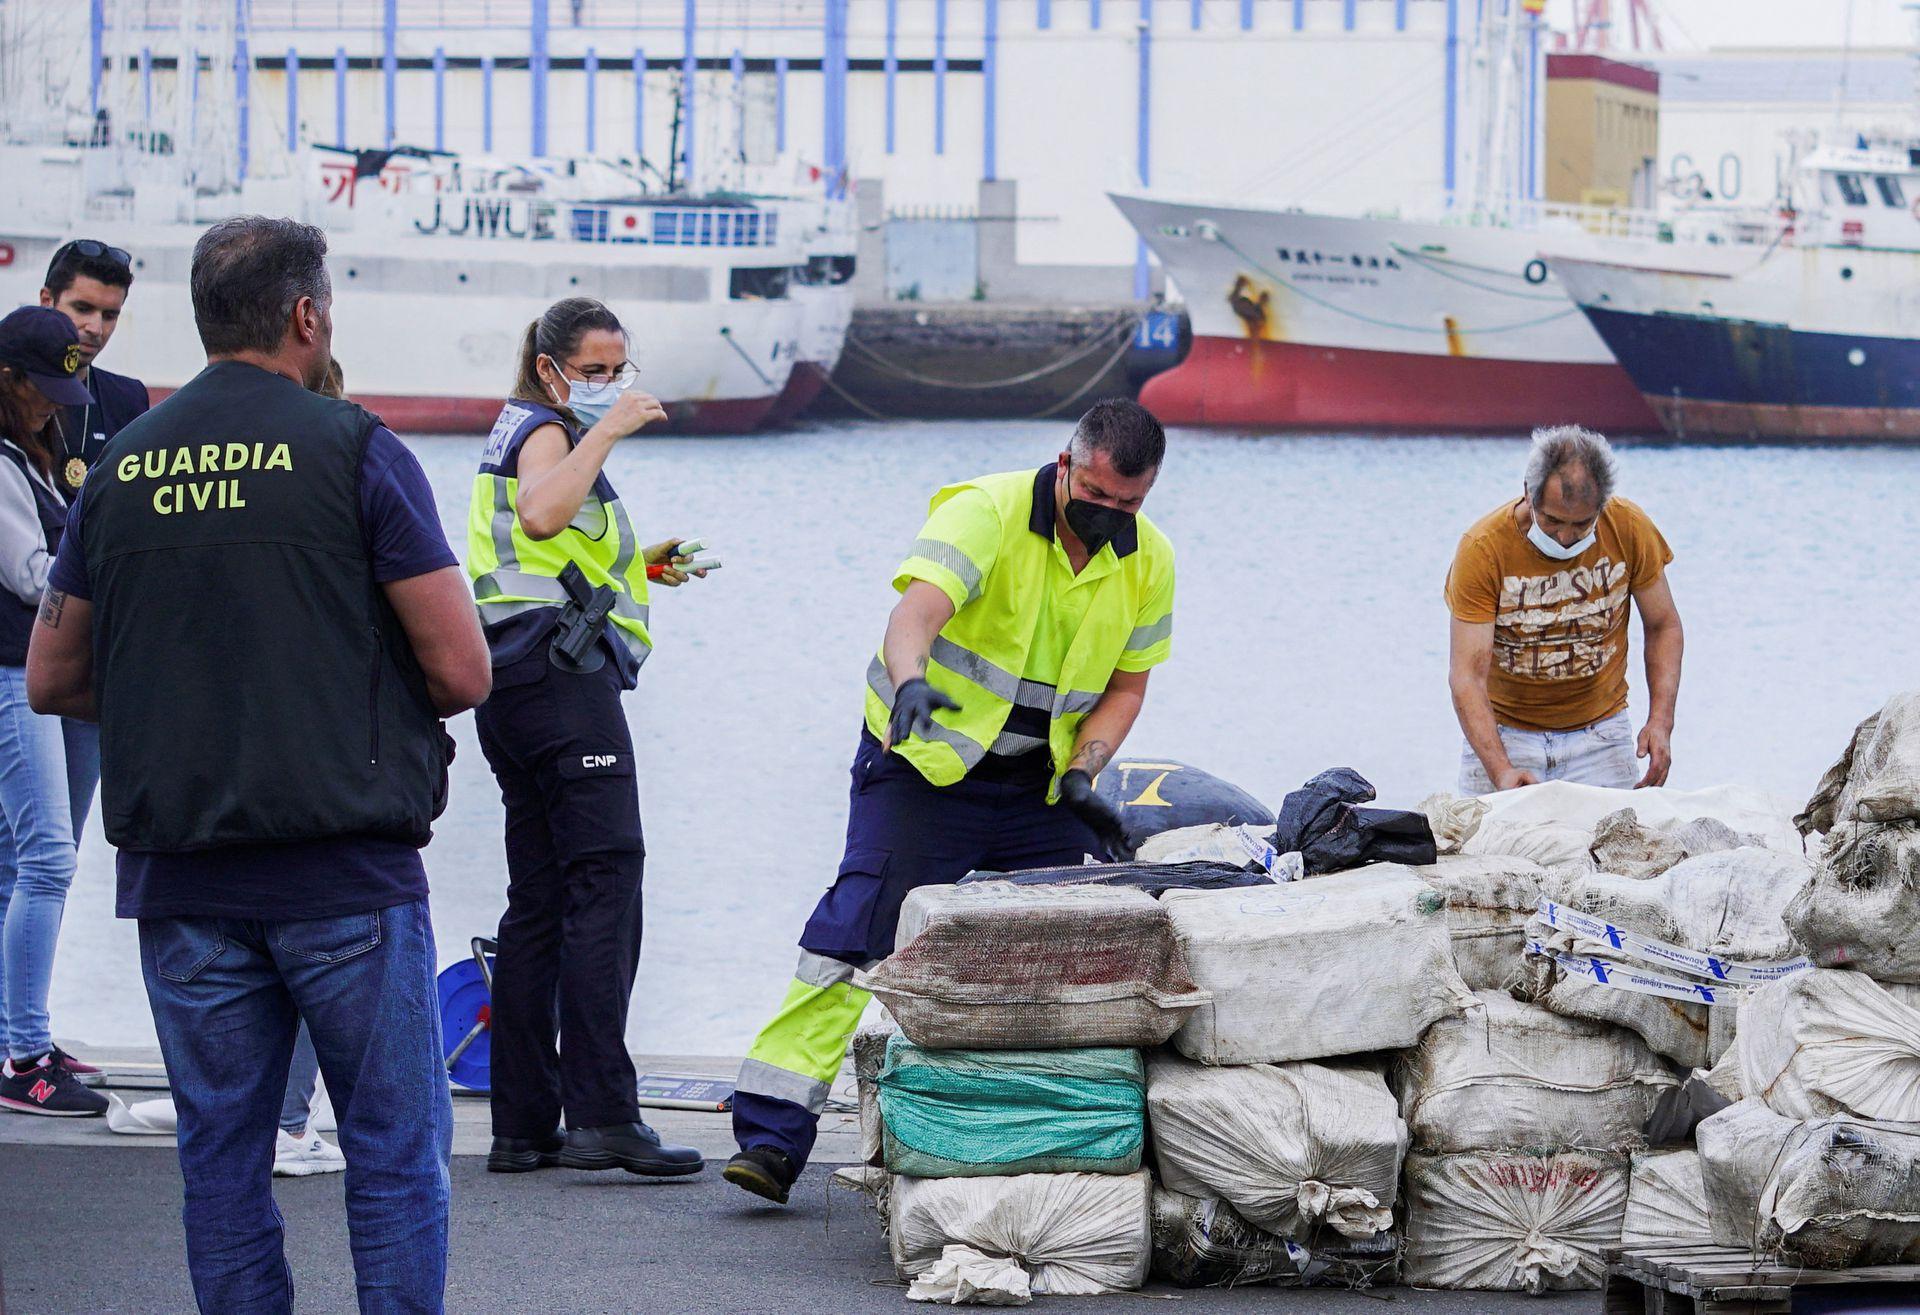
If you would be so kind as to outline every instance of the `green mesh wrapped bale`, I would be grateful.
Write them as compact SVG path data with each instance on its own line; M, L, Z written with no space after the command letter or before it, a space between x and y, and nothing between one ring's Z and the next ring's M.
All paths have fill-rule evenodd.
M898 1034L889 1041L878 1083L885 1166L895 1173L917 1177L958 1177L1052 1173L1130 1174L1141 1168L1145 1121L1145 1073L1140 1051L1114 1048L1026 1051L924 1050Z

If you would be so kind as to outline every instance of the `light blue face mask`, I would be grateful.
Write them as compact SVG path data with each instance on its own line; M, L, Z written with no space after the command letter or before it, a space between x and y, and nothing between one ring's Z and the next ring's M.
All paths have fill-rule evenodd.
M1592 547L1596 540L1597 526L1572 545L1563 545L1546 533L1536 521L1529 528L1527 538L1536 549L1551 559L1564 561L1576 558Z
M603 418L625 390L625 385L611 380L569 380L569 390L567 405L585 428L591 428Z

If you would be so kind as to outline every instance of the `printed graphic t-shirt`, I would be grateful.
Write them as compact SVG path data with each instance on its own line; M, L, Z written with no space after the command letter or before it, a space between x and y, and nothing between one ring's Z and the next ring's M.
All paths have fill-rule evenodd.
M1628 619L1631 592L1655 583L1674 554L1643 509L1618 496L1610 500L1598 520L1595 543L1577 558L1558 562L1537 551L1514 521L1518 500L1506 504L1475 523L1461 539L1446 582L1445 598L1452 615L1463 622L1494 625L1494 654L1487 688L1498 723L1521 730L1556 731L1581 728L1624 710L1627 704Z

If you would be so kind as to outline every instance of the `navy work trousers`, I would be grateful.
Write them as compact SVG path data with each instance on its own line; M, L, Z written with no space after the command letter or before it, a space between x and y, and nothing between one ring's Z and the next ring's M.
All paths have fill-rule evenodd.
M637 1121L636 1074L624 1038L641 945L644 851L632 744L612 663L591 674L566 673L553 666L544 647L497 673L493 694L475 713L481 746L501 788L506 815L507 909L500 923L491 1001L491 1113L495 1136L532 1139L552 1134L563 1118L570 1128L600 1127Z
M1068 809L1046 803L1051 770L1043 752L1025 770L973 775L947 787L935 787L903 758L882 752L876 739L863 731L852 769L846 848L836 881L820 899L802 934L801 951L862 968L892 953L899 913L906 896L919 886L953 882L973 870L1013 871L1081 863L1085 855L1105 856L1096 834ZM797 1168L805 1163L815 1141L817 1114L804 1103L743 1089L735 1094L733 1117L736 1139L742 1147L770 1146L784 1151Z

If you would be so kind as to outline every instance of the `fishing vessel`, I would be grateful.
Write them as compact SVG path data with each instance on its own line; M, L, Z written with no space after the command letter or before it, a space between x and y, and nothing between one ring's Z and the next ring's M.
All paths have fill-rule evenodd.
M854 207L850 200L822 198L806 216L806 262L794 269L788 292L800 312L800 328L795 359L785 386L765 419L768 424L789 423L805 412L828 385L842 353L851 324L855 300L851 282L856 270L857 238Z
M1920 138L1854 141L1810 153L1795 174L1790 222L1763 248L1644 244L1595 255L1548 246L1548 263L1670 434L1691 439L1920 439Z

